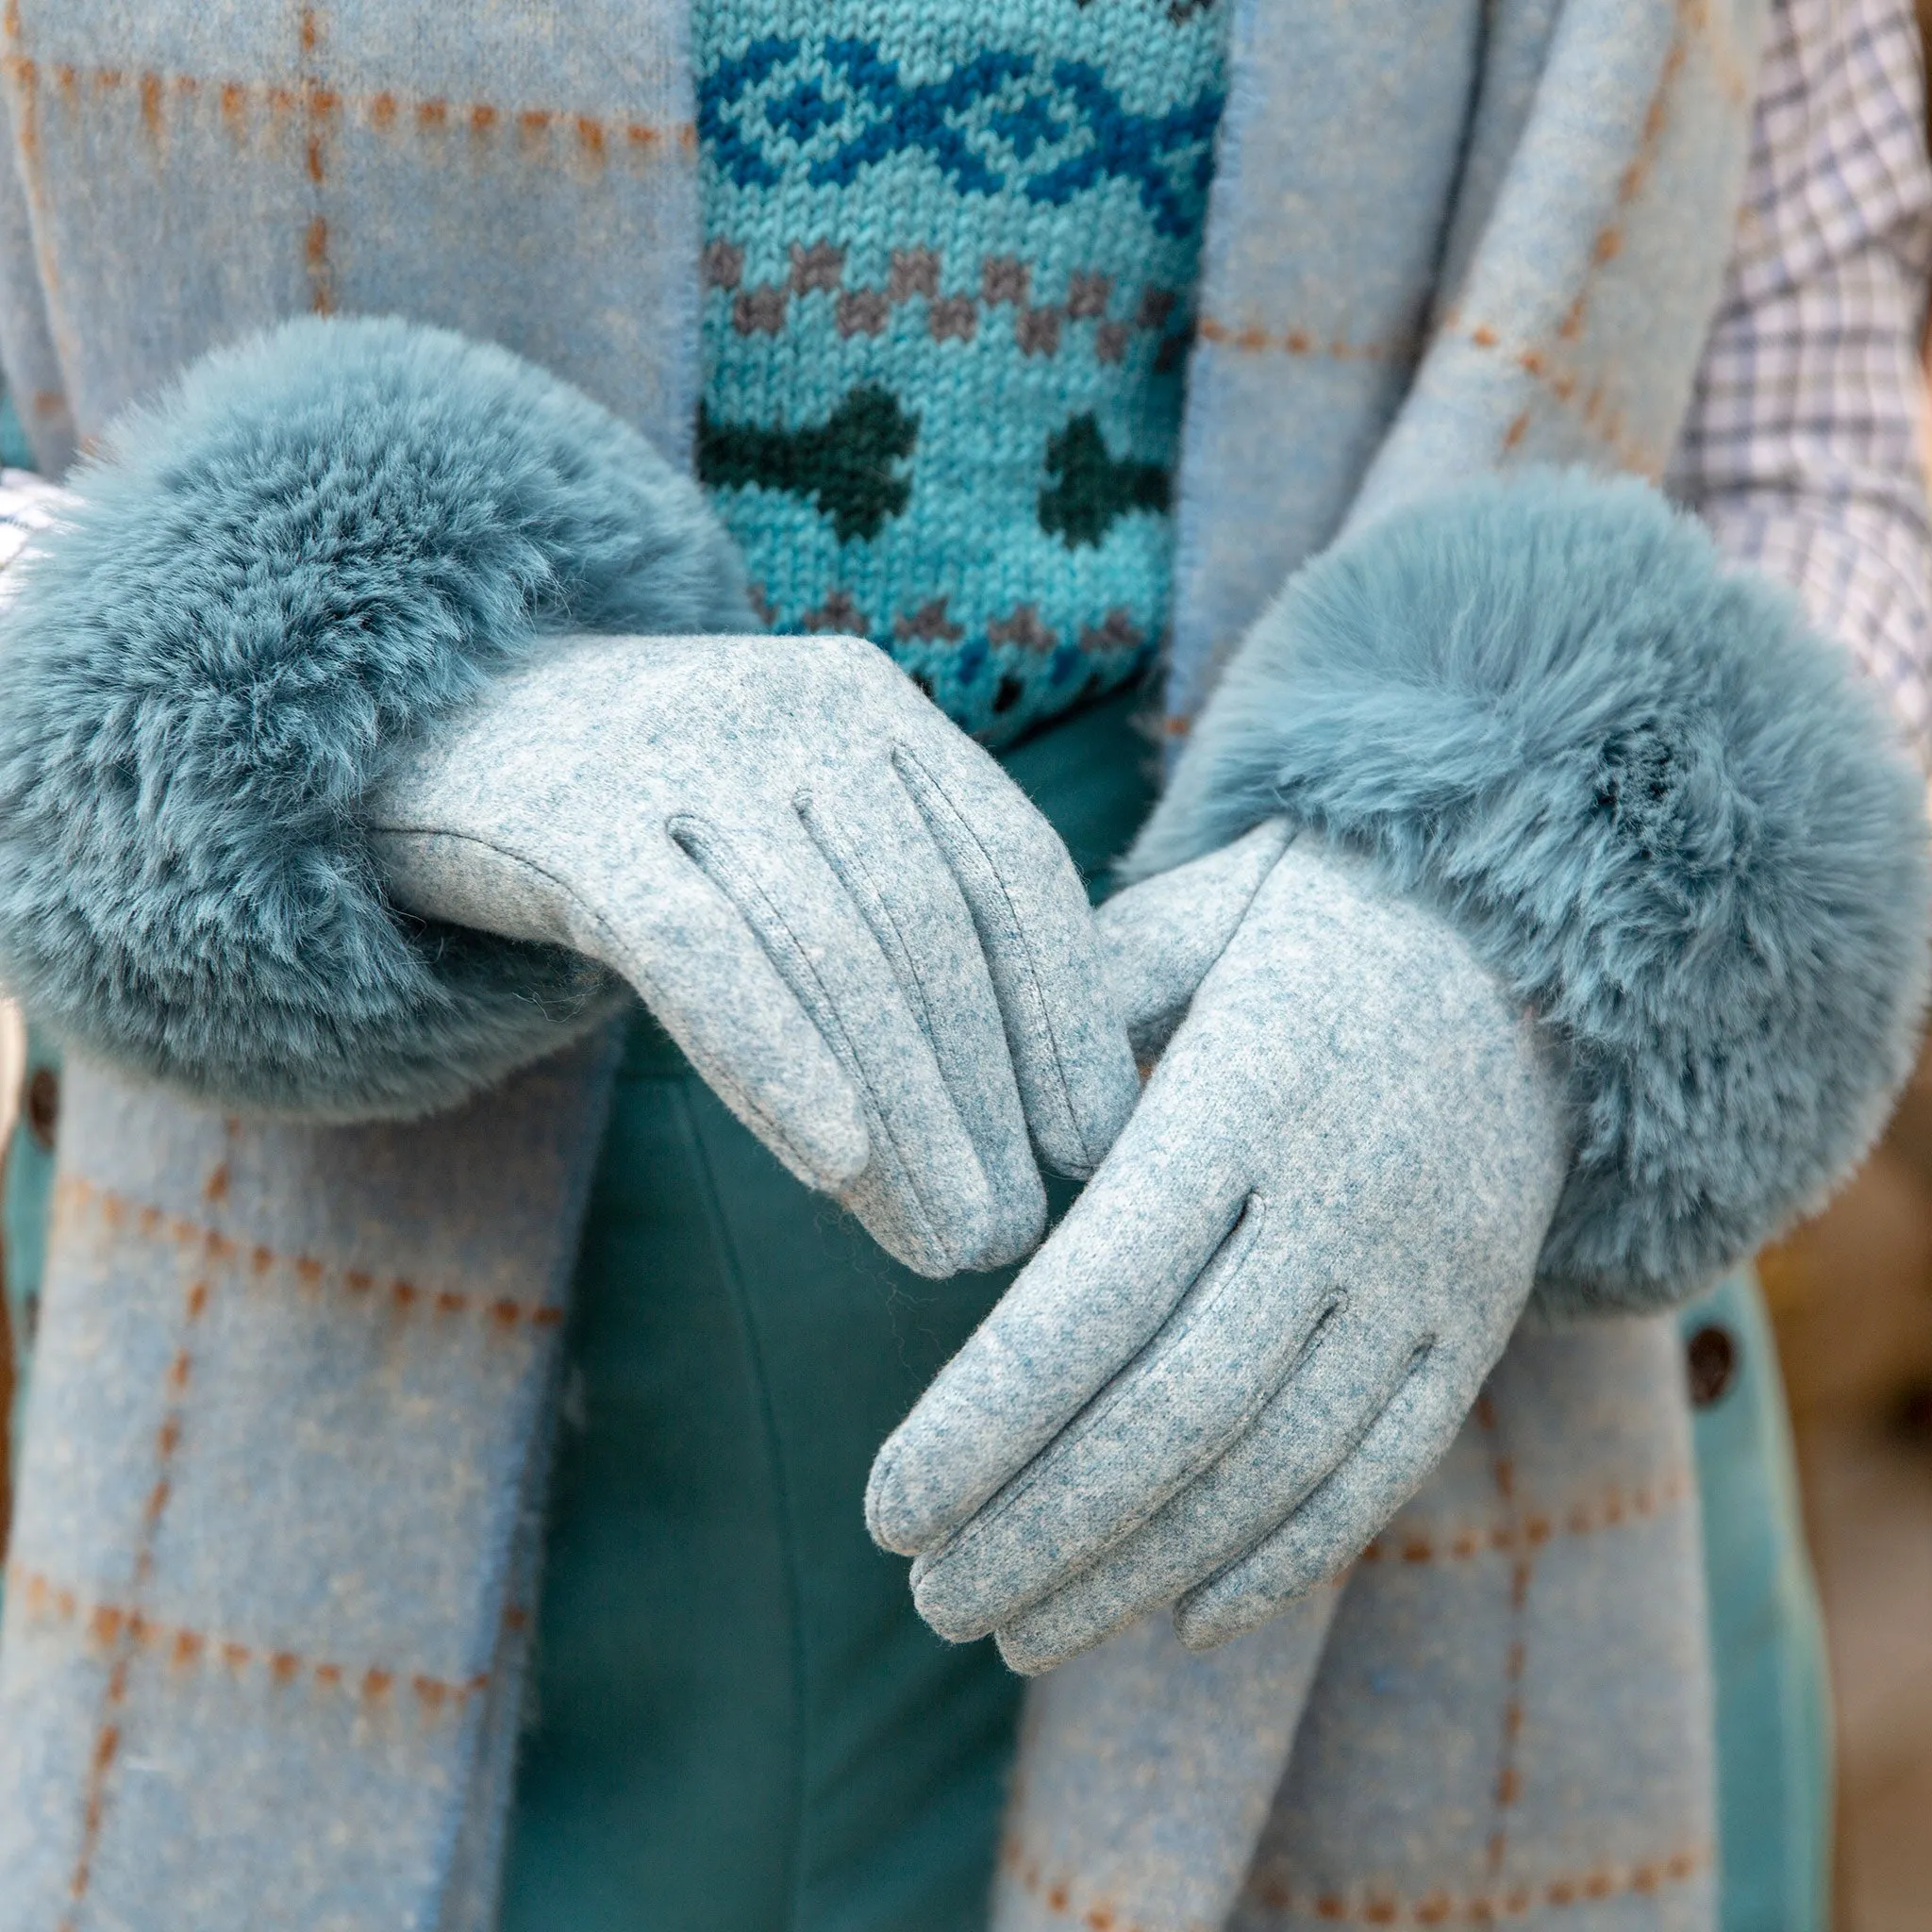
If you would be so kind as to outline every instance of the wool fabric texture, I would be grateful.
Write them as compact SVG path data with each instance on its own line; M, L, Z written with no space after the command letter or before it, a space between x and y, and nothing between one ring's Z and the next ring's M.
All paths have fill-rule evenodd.
M1220 1652L1190 1654L1158 1617L1029 1685L991 1921L992 1932L1054 1932L1097 1914L1125 1924L1278 1932L1314 1923L1633 1927L1690 1932L1717 1924L1709 1717L1687 1691L1707 1670L1690 1418L1674 1321L1660 1316L1517 1333L1450 1452L1345 1577ZM1289 1746L1272 1755L1269 1694L1291 1696L1307 1683ZM1143 1794L1131 1818L1122 1818L1127 1790Z
M1660 475L1677 433L1714 308L1746 164L1750 88L1767 0L1450 0L1420 9L1403 0L1360 0L1346 10L1236 0L1229 25L1229 86L1204 240L1178 481L1167 726L1176 746L1252 625L1291 572L1355 521L1457 479L1535 461ZM1283 246L1284 209L1322 211Z
M1218 139L1180 465L1167 732L1183 748L1206 699L1286 578L1349 523L1524 458L1658 474L1674 439L1714 306L1745 163L1746 105L1765 9L1760 0L1692 7L1656 0L1530 0L1417 9L1401 0L1365 0L1344 11L1240 1L1229 24L1229 98ZM1422 1796L1408 1758L1418 1746L1463 1766L1491 1748L1474 1702L1422 1687L1412 1661L1451 1653L1418 1603L1368 1612L1381 1661L1326 1655L1296 1738L1316 1791L1342 1800L1297 1837L1313 1886L1277 1858L1262 1888L1263 1911L1386 1909L1391 1846L1450 1853L1418 1861L1408 1910L1432 1916L1447 1892L1472 1915L1565 1916L1568 1880L1531 1887L1552 1868L1506 1834L1507 1854L1450 1880L1457 1857L1431 1821L1443 1802L1466 1816L1467 1790ZM1087 1896L1122 1918L1150 1895L1172 1920L1211 1922L1226 1896L1225 1838L1205 1833L1153 1883L1112 1886L1160 1856L1163 1823L1132 1797L1144 1759L1058 1836L1044 1903ZM1671 1760L1689 1784L1617 1785L1618 1841L1660 1843L1707 1812L1689 1736ZM1704 1706L1707 1659L1690 1643L1668 1652L1640 1621L1624 1626L1653 1664L1651 1712ZM1619 1761L1626 1721L1633 1753L1668 1734L1623 1693L1595 1702L1588 1729L1606 1764ZM1695 1849L1625 1868L1675 1874L1665 1923L1707 1924L1712 1899ZM1681 1377L1659 1348L1633 1360L1625 1393L1665 1424L1682 1408ZM1398 1654L1400 1682L1449 1726L1432 1744L1389 1714L1380 1672ZM1008 1816L1010 1842L1030 1843L1051 1803L1024 1776ZM1572 1614L1589 1605L1605 1657L1623 1638L1609 1592L1563 1591ZM1680 1541L1649 1544L1634 1561L1674 1575L1671 1593L1694 1592ZM1397 1817L1345 1820L1350 1781L1402 1796ZM1105 1645L1082 1664L1130 1698L1137 1674ZM1036 1700L1032 1716L1048 1755L1067 1716ZM1289 1823L1293 1760L1262 1839ZM1284 209L1322 211L1284 247ZM1445 1574L1442 1607L1481 1593ZM1192 760L1182 748L1173 781L1184 792ZM1401 1740L1399 1763L1375 1758L1385 1739Z
M1158 872L1276 812L1374 853L1393 889L1440 906L1519 999L1540 1013L1566 1053L1576 1151L1538 1268L1546 1312L1658 1306L1738 1260L1821 1199L1866 1151L1911 1062L1925 993L1928 884L1918 782L1874 694L1855 682L1843 654L1809 633L1792 599L1753 574L1726 575L1707 534L1640 484L1535 471L1387 513L1306 567L1258 625L1199 723L1184 770L1135 846L1132 870Z
M534 1584L533 1546L577 1221L594 1160L615 1054L589 1041L430 1121L358 1128L253 1123L69 1059L55 1202L0 1653L0 1928L82 1924L408 1928L490 1932Z
M237 0L126 8L109 0L20 0L0 27L13 70L0 110L20 159L0 192L0 245L20 269L0 282L0 345L40 470L56 477L119 413L212 348L299 314L402 315L500 344L571 382L641 432L676 466L689 466L696 413L699 216L689 8L679 0L577 0L567 9L458 8L405 24L390 0L338 0L277 13Z
M155 403L125 414L75 481L78 500L31 560L0 628L12 700L0 723L0 973L39 1015L88 1051L201 1094L327 1119L420 1110L448 1102L560 1045L610 1005L602 975L561 949L507 943L456 928L409 929L386 904L358 821L362 800L420 728L570 627L643 633L744 627L741 566L694 487L606 409L507 352L398 322L308 320L206 358Z
M1133 0L1077 8L1067 1L710 0L693 15L706 248L699 473L745 555L768 621L781 631L857 631L889 650L962 727L999 744L1148 667L1168 620L1172 497L1195 273L1222 100L1228 8Z
M385 0L349 0L291 15L233 3L126 8L114 0L21 0L0 25L9 62L0 102L16 164L0 172L0 348L48 470L208 350L310 309L421 318L519 353L594 398L683 468L696 417L698 225L691 78L683 6L591 0L550 13L465 8L407 20ZM291 1133L247 1115L225 1117L229 1189L216 1224L249 1268L258 1248L352 1274L428 1290L404 1354L462 1414L456 1427L423 1430L412 1384L373 1375L350 1437L376 1480L348 1479L358 1506L329 1512L354 1544L322 1571L369 1579L359 1605L275 1575L278 1534L224 1503L259 1487L257 1456L210 1452L179 1539L162 1512L142 1612L176 1625L356 1671L392 1669L398 1724L414 1721L412 1677L491 1670L489 1693L466 1700L399 1776L376 1772L350 1709L258 1668L240 1678L130 1667L117 1708L124 1738L187 1739L220 1788L215 1802L163 1810L136 1747L91 1759L113 1665L92 1659L89 1627L28 1629L22 1591L10 1584L0 1656L72 1652L48 1697L0 1721L8 1819L32 1822L32 1840L7 1846L0 1923L58 1924L87 1847L85 1911L138 1923L178 1897L201 1932L349 1914L363 1924L485 1932L493 1923L519 1717L518 1562L539 1489L554 1352L528 1350L529 1401L505 1401L506 1365L471 1354L478 1322L436 1324L437 1296L489 1284L517 1305L559 1307L608 1088L593 1065L558 1079L554 1060L512 1099L501 1090L445 1123ZM171 1158L184 1164L170 1209L193 1224L209 1110L95 1067L99 1107L70 1088L68 1112L97 1158L92 1176L145 1178ZM112 1224L58 1219L49 1241L49 1294L123 1283L145 1338L163 1338L183 1293L182 1247L154 1235L140 1211ZM102 1475L95 1495L151 1499L154 1432L120 1425L122 1380L87 1377L71 1405L29 1395L24 1481L75 1455ZM198 1354L190 1377L197 1410L277 1413L254 1368L315 1361L269 1349ZM64 1582L123 1604L143 1517L103 1505ZM341 1805L378 1817L384 1864L293 1799L306 1759L325 1762ZM339 1610L361 1611L367 1637L393 1603L425 1640L354 1656ZM300 1425L281 1429L306 1505L327 1487ZM219 1890L182 1878L244 1842L251 1861ZM355 1308L338 1307L341 1325L316 1352L340 1369L354 1359ZM43 111L64 66L84 78L82 111ZM108 73L203 78L199 89L99 84ZM568 105L534 140L506 105ZM421 1504L420 1539L445 1558L438 1581L409 1574ZM143 1398L151 1424L172 1362L161 1360ZM293 140L281 103L314 116ZM521 1324L511 1347L560 1332ZM431 1260L475 1260L440 1281ZM255 1296L284 1293L238 1268ZM117 1324L114 1353L139 1345Z
M1010 1835L995 1881L989 1924L996 1932L1059 1932L1070 1922L1109 1916L1115 1900L1132 1900L1133 1924L1221 1927L1235 1906L1293 1737L1284 1720L1299 1716L1318 1669L1339 1594L1324 1589L1258 1630L1205 1654L1182 1647L1164 1614L1145 1618L1109 1641L1104 1669L1092 1656L1065 1665L1029 1685L1014 1778L1030 1795L1024 1832ZM1119 1787L1136 1777L1157 1783L1163 1798L1141 1835L1114 1847ZM1097 1858L1087 1847L1109 1845Z

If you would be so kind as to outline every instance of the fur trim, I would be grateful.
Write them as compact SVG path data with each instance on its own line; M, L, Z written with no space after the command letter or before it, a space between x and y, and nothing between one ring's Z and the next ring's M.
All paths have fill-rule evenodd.
M418 1111L447 1104L558 1046L610 1006L611 982L574 955L399 918L385 903L358 825L358 805L422 723L450 710L560 630L657 633L754 628L735 552L697 491L636 433L582 394L505 351L394 320L302 320L201 360L154 404L125 415L72 483L81 502L31 562L0 627L0 976L32 1011L87 1052L221 1101L337 1119Z
M1921 779L1844 652L1809 633L1790 597L1756 573L1729 574L1703 528L1641 484L1534 470L1401 510L1342 541L1298 574L1257 625L1197 725L1171 789L1128 860L1137 876L1170 868L1278 813L1375 855L1397 890L1427 898L1457 924L1498 976L1544 1019L1566 1052L1575 1141L1573 1169L1540 1261L1539 1302L1547 1314L1654 1307L1680 1297L1818 1205L1866 1152L1911 1065L1927 982L1928 859Z

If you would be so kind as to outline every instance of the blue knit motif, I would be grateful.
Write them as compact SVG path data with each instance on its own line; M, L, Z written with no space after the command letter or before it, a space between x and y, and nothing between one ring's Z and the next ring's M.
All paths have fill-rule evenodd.
M1045 75L1034 56L996 51L982 52L937 82L907 87L898 67L867 40L834 38L808 55L800 41L768 37L703 77L698 93L698 127L716 162L742 186L776 187L800 161L809 183L851 186L869 164L912 147L924 150L961 192L995 194L1014 183L1033 202L1058 207L1111 175L1134 181L1159 234L1181 238L1195 234L1211 172L1211 141L1223 103L1213 91L1166 113L1135 114L1090 62L1060 59ZM782 94L760 92L773 75L802 61L820 64L840 91L835 100L812 74ZM1024 166L1043 151L1057 159L1041 173L1026 175ZM1000 165L993 151L1004 142L1017 165Z
M886 645L964 726L995 742L1133 675L1154 653L1167 620L1171 539L1168 508L1195 273L1222 99L1222 6L1178 10L1162 0L699 0L694 15L706 230L705 388L699 470L744 551L774 629L858 631Z

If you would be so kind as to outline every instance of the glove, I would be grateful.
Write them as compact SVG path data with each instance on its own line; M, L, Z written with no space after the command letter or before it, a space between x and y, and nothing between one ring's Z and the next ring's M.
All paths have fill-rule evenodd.
M1172 1603L1181 1641L1204 1648L1252 1628L1351 1561L1444 1454L1520 1317L1568 1164L1564 1089L1536 1026L1438 915L1391 894L1369 863L1275 824L1122 894L1099 915L1120 997L1141 1044L1174 1035L1123 1135L1067 1218L880 1452L868 1491L869 1523L878 1541L910 1555L918 1607L941 1635L963 1641L992 1629L1016 1670L1049 1669L1157 1606Z
M492 686L476 705L429 731L368 806L372 847L395 904L431 919L575 948L627 979L726 1105L805 1183L838 1197L899 1260L929 1276L1012 1261L1040 1241L1046 1205L1028 1134L1049 1164L1075 1176L1091 1173L1131 1108L1138 1089L1125 1036L1110 1015L1086 893L1059 840L1013 783L873 645L851 638L575 638Z

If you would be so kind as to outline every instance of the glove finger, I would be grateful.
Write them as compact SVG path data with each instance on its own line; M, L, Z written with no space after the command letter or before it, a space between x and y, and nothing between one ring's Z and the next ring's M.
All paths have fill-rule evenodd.
M1224 1573L1179 1599L1174 1611L1175 1632L1190 1648L1209 1648L1257 1627L1354 1561L1447 1452L1474 1398L1457 1380L1434 1373L1426 1358L1420 1361L1348 1457L1265 1541Z
M1202 980L1224 951L1267 875L1294 835L1287 821L1265 822L1227 846L1117 893L1095 912L1095 928L1116 1008L1124 1020L1135 1054L1144 1059L1158 1054L1178 1024Z
M997 997L1026 1119L1045 1160L1061 1173L1082 1177L1092 1174L1133 1108L1139 1089L1131 1054L1104 977L1089 902L1069 854L1044 819L991 758L950 726L945 732L920 735L894 753L894 767L956 876L974 920Z
M1233 1229L1248 1191L1244 1172L1198 1145L1191 1148L1164 1129L1165 1112L1154 1091L1058 1229L879 1452L867 1489L867 1521L876 1541L907 1555L928 1549L961 1524L1045 1446L1156 1333Z
M956 880L897 776L882 764L878 772L847 770L843 791L824 799L803 793L795 803L802 824L876 940L934 1056L945 1087L990 1184L994 1206L989 1240L960 1265L986 1269L1014 1261L1037 1245L1045 1224L1046 1195L1033 1154L998 1005L976 931Z
M994 1231L993 1195L934 1057L875 939L795 818L729 838L701 820L683 816L669 822L670 834L695 867L737 908L856 1088L864 1111L872 1159L838 1196L888 1251L920 1274L940 1276L956 1272L991 1248ZM685 956L686 971L702 984L706 961Z
M1323 1277L1295 1279L1306 1230L1271 1228L1266 1203L1251 1198L1233 1231L1155 1337L1053 1441L948 1541L915 1566L915 1599L923 1616L943 1635L958 1639L984 1634L1058 1587L1131 1533L1210 1464L1260 1416L1342 1295Z
M1412 1386L1414 1349L1386 1337L1386 1316L1374 1319L1345 1312L1331 1316L1313 1341L1299 1370L1270 1402L1253 1427L1141 1527L1058 1591L1024 1611L1000 1631L1000 1645L1011 1667L1026 1674L1049 1669L1097 1644L1121 1626L1174 1601L1265 1539L1365 1441L1397 1391Z
M591 893L502 842L446 831L383 828L371 832L371 846L391 879L406 881L408 904L422 915L520 939L571 945L625 977L733 1113L807 1186L837 1194L856 1183L873 1158L865 1110L857 1089L744 921L670 844L650 838L616 854L609 872L626 890Z

